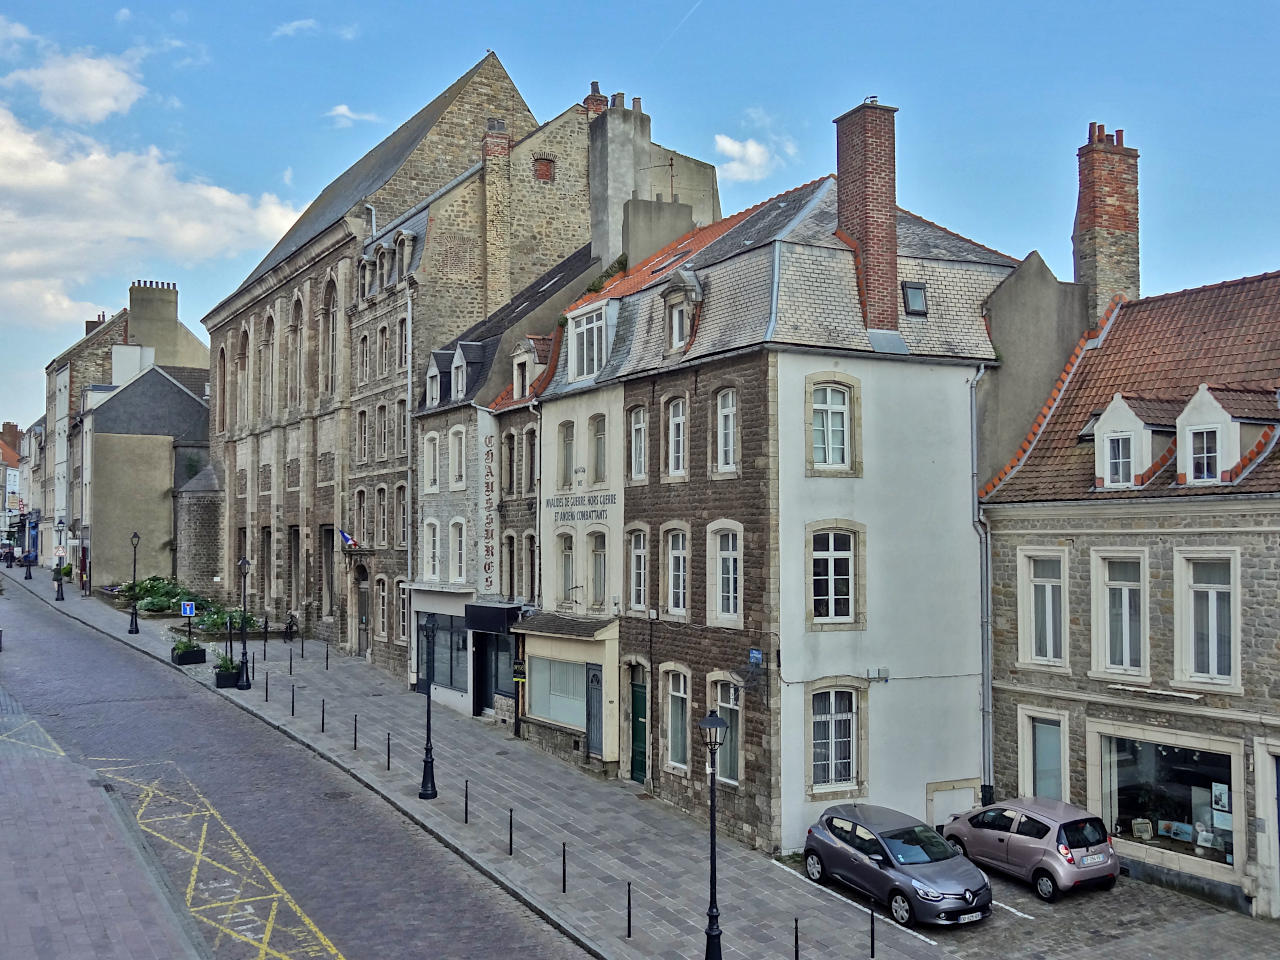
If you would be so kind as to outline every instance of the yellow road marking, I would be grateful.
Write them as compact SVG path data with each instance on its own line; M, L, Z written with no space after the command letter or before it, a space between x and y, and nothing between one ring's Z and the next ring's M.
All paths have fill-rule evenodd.
M44 730L35 720L28 719L6 732L0 732L0 740L5 740L23 746L60 756L65 756L65 752ZM47 742L48 746L43 746L26 739L18 739L13 735L27 728L35 730Z

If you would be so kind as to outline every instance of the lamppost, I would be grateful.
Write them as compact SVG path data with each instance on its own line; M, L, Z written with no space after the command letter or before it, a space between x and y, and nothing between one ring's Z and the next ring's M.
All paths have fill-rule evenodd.
M721 960L721 932L718 921L719 915L716 896L717 878L716 833L716 817L717 751L724 741L728 725L727 721L717 715L714 709L698 723L710 761L710 876L709 880L710 896L707 917L705 960Z
M55 574L56 590L55 601L64 601L63 584L63 562L65 558L63 544L63 536L66 525L64 518L60 518L55 525L58 538L58 548L55 554L56 569Z
M429 615L419 629L419 643L427 642L428 652L426 731L422 781L418 795L420 799L435 799L438 795L435 781L431 723L434 676L435 646L437 623L435 615Z
M131 589L133 596L130 624L127 633L132 634L139 634L137 596L137 550L141 538L136 531L131 535L130 540L133 550L133 571L131 585Z
M251 563L247 557L243 556L237 563L242 579L242 601L241 634L242 654L236 686L240 690L247 690L251 688L247 649L247 579Z

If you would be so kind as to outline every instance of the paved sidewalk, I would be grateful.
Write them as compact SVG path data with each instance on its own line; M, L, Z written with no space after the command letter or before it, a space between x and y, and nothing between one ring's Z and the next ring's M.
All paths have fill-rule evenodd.
M673 960L702 957L707 896L707 826L644 794L635 783L597 779L496 728L436 704L432 713L438 800L419 801L426 700L365 661L332 653L326 671L323 643L308 643L305 660L295 639L292 677L288 672L289 645L272 638L264 662L261 633L249 646L258 663L252 691L217 691L350 773L599 957ZM719 898L725 957L759 960L793 958L794 918L800 923L800 955L806 959L867 957L869 950L869 918L863 908L807 881L745 845L722 839L719 845ZM167 621L142 620L140 635L127 635L128 616L101 601L71 594L55 608L166 663L172 638ZM928 960L948 955L926 935L898 929L880 915L875 923L877 958ZM25 588L52 603L48 577L26 581L1 567L8 590ZM212 687L211 665L181 668L196 681ZM632 884L633 937L626 940L627 882ZM561 893L561 843L567 844L567 893ZM508 815L514 822L514 855L508 856ZM464 823L464 779L469 780L469 822ZM353 718L358 715L359 747L353 749ZM387 771L386 734L391 733L391 769ZM325 733L320 730L321 699L325 704ZM297 716L290 716L292 686Z
M100 785L94 785L95 772L68 759L44 731L0 686L0 957L36 960L147 960L173 960L208 957L202 941L170 900L136 833Z

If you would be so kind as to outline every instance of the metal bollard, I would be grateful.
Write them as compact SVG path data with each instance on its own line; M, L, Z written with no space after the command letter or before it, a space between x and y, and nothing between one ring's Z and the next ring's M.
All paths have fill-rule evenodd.
M391 766L391 735L388 731L386 738L386 770L390 772Z
M327 639L325 642L325 669L328 670L329 668L329 643Z
M289 675L293 675L293 652L291 648L289 650Z
M567 892L567 843L562 841L562 894Z
M264 672L264 702L269 702L269 671Z
M509 808L509 847L508 852L509 856L513 855L513 808Z
M464 824L469 823L469 780L464 780Z
M300 631L299 630L299 635L301 651L301 658L305 660L305 633Z
M291 717L296 716L296 686L291 683Z
M325 732L325 701L322 697L321 724L321 733Z
M874 960L875 954L875 910L873 905L870 911L871 920L870 925L870 957Z
M627 883L627 927L626 938L629 939L632 937L632 905L631 888L632 884L629 880Z
M353 751L358 750L358 714L353 714Z
M794 921L794 960L799 960L800 954L800 947L798 921L798 917L796 917Z
M251 652L250 655L251 679L256 679L256 654Z
M3 628L0 628L0 652L4 651L3 650Z

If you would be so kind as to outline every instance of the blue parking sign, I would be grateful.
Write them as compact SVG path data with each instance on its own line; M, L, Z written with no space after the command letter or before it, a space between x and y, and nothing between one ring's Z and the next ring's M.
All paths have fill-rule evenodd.
M195 615L195 605L194 601L183 601L181 604L181 615L185 617L191 617Z

